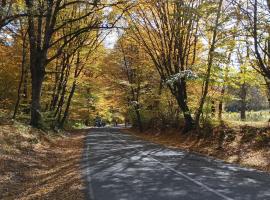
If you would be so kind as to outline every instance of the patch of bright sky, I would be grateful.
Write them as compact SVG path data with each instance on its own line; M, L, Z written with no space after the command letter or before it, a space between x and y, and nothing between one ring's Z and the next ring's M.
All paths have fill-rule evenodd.
M114 46L116 43L119 37L119 31L116 29L110 29L106 30L103 30L104 35L106 36L103 42L105 47L105 48L112 49L114 48ZM110 7L106 7L103 12L104 12L103 14L105 18L108 18L111 13L114 10ZM108 21L105 20L104 23L106 25Z
M106 37L104 41L104 46L109 49L113 49L115 44L116 44L119 37L119 32L116 30L111 30Z
M104 30L104 35L105 33L106 37L103 42L105 47L105 48L112 49L113 49L119 38L124 32L123 28L127 25L124 24L126 24L124 20L122 19L120 19L116 24L116 28L113 28L108 30Z
M4 43L4 44L9 46L13 45L14 39L14 35L16 35L18 31L18 27L15 26L17 25L11 25L11 24L6 26L0 30L0 42Z

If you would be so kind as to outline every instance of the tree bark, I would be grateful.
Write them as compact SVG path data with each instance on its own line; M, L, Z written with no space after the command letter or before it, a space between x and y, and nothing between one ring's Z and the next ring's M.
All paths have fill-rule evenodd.
M56 121L60 121L60 118L62 113L62 109L64 104L66 92L66 83L63 87L62 92L61 90L61 95L56 108L54 115L54 117L58 116L58 120Z
M43 80L44 80L45 72L41 70L40 69L44 68L42 67L42 63L38 62L37 61L35 66L31 65L31 74L32 82L31 80L32 87L32 91L31 110L31 120L30 124L34 127L40 127L41 125L42 116L41 115L41 106L40 102L41 96L41 92Z
M243 83L241 86L240 96L241 98L241 104L240 117L242 121L245 121L246 119L246 102L247 90L246 83Z
M221 98L219 102L218 109L218 119L221 120L222 120L223 106L223 99L225 92L225 84L224 84L221 91Z
M61 110L59 114L58 115L58 126L59 128L63 128L65 122L68 117L70 107L72 99L74 95L76 89L77 83L77 79L79 76L84 67L84 65L79 65L81 64L80 59L80 51L77 52L77 56L76 67L74 73L74 81L73 81L71 90L69 94L66 106L62 119L61 118L62 107L64 103L64 98L61 106ZM64 88L64 92L62 95L63 98L65 96L66 88L67 83L70 72L70 68L68 64L67 69L65 83ZM76 53L75 51L74 53ZM70 60L66 60L68 61ZM70 62L66 62L68 63Z
M23 93L24 103L27 103L28 101L28 80L29 72L29 68L28 66L25 70L24 76L23 89Z
M59 78L58 67L58 63L57 61L59 60L56 60L55 68L55 72L54 83L52 96L49 108L50 111L53 111L55 107L56 103L55 101L57 93L58 83L59 85Z
M268 79L266 77L265 79L267 90L267 94L269 106L269 110L270 108L270 80L266 80Z
M72 99L74 95L76 87L76 79L73 83L70 93L68 98L66 107L62 118L60 122L59 121L59 126L58 126L61 130L64 126L65 122L68 117L70 107Z
M179 92L178 91L176 95L175 95L178 105L180 108L182 110L185 122L184 127L182 131L184 133L186 133L190 131L194 128L194 121L191 115L191 113L189 107L188 107L186 98Z
M21 71L21 75L18 87L17 94L17 99L14 110L13 117L11 118L15 119L17 114L20 103L21 97L21 91L24 80L28 77L25 77L25 73L27 73L26 68L25 70L26 58L26 38L27 37L23 36L22 52L22 56Z
M65 63L65 55L64 55L62 64L60 77L61 78L57 77L56 76L55 85L57 85L56 90L55 88L55 92L52 99L50 109L52 111L56 109L56 106L59 100L59 98L60 94L63 89L65 78L65 71L67 67L67 65Z

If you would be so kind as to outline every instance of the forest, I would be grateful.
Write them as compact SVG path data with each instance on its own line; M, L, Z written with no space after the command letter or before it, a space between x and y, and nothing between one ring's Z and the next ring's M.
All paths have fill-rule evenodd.
M65 127L94 125L95 118L100 117L107 123L130 123L141 131L149 129L181 128L183 133L200 129L206 125L224 122L243 124L256 124L265 126L269 120L270 92L270 29L269 24L270 4L269 0L203 0L179 1L139 0L135 1L115 0L85 0L81 1L57 0L17 0L2 0L0 8L0 106L2 119L15 119L39 128L52 129L61 129Z
M102 186L101 196L108 194L107 199L136 199L137 192L146 190L145 195L137 199L147 199L147 193L168 199L171 195L187 195L172 199L189 199L188 195L195 195L200 193L199 187L204 190L199 199L245 199L270 199L269 174L259 175L257 171L240 168L244 166L270 172L270 0L0 0L0 199L86 199L82 188L91 188L90 174L93 178L95 193ZM125 177L137 179L131 187L124 185L133 181L126 181ZM211 194L215 197L203 198ZM228 165L222 161L235 164Z

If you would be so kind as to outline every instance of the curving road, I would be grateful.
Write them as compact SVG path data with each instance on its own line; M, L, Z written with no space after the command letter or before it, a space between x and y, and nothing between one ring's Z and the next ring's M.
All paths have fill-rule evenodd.
M166 148L162 146L141 140L126 134L122 134L119 129L107 128L92 129L87 136L82 167L87 187L86 189L87 199L92 200L270 200L270 174L265 173L250 169L242 168L238 166L225 163L221 161L184 151Z

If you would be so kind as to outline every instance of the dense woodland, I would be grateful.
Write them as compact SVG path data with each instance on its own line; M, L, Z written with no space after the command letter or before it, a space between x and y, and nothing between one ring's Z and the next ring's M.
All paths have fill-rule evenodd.
M99 0L0 0L0 119L9 118L27 123L38 128L59 129L72 126L93 125L98 116L108 123L129 123L140 130L153 129L178 128L184 133L194 130L199 130L205 126L221 122L258 123L266 124L269 120L270 92L270 0Z

